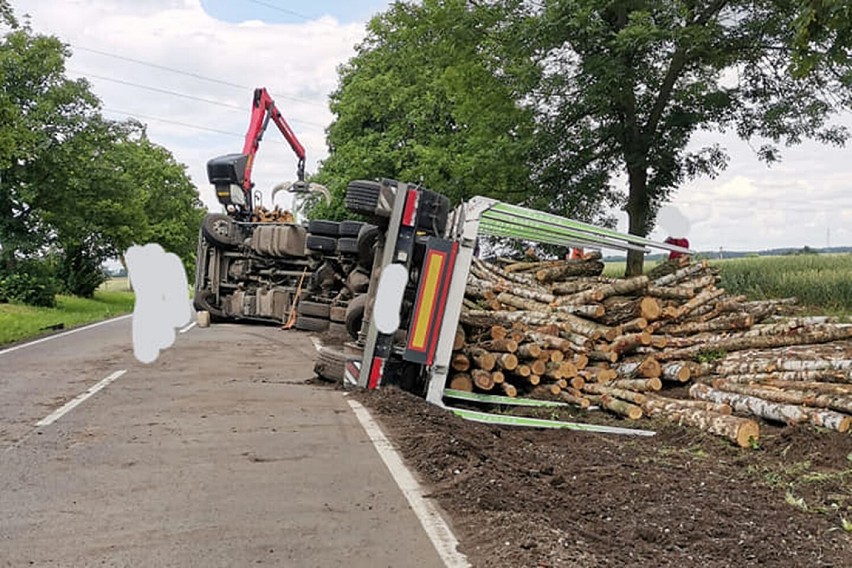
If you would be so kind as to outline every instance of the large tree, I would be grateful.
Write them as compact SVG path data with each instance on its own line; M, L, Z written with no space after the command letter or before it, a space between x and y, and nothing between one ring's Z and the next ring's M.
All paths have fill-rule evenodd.
M388 177L412 182L423 180L427 186L448 195L454 202L480 193L519 200L527 190L529 153L532 128L532 111L518 104L526 91L521 85L525 79L515 66L524 50L522 42L507 32L507 6L474 3L463 0L426 0L418 4L398 2L369 22L366 39L357 47L357 54L340 69L339 88L331 95L331 108L336 117L328 131L329 158L323 163L316 179L330 188L336 199L331 208L318 207L312 214L336 217L343 216L342 197L349 180Z
M102 278L101 264L107 258L120 256L129 245L155 241L180 256L191 274L196 240L203 209L185 169L167 150L148 141L142 124L132 121L117 122L102 118L99 103L85 80L69 80L65 75L65 63L70 51L57 38L37 34L27 27L12 27L0 41L0 238L0 273L14 273L17 265L30 266L35 259L58 258L58 273L67 291L80 295L91 295ZM0 2L0 18L8 15Z
M833 111L850 104L848 59L802 52L802 44L818 49L808 38L823 38L818 27L803 35L803 3L799 0L553 0L538 12L541 55L539 62L545 74L538 99L542 117L536 173L547 191L568 200L577 186L609 197L625 180L628 188L625 205L631 234L646 236L653 227L657 208L688 180L699 175L715 175L727 165L727 156L719 143L697 149L688 145L698 130L720 132L733 131L743 139L757 141L759 157L768 162L779 159L778 146L795 144L808 137L829 144L843 144L849 133L830 122ZM628 274L641 274L643 255L632 251L628 256ZM793 65L795 50L808 55L806 67Z

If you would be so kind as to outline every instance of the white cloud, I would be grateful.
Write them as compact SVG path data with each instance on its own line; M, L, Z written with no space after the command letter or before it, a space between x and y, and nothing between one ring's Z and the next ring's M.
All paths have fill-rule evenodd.
M232 24L210 17L196 0L27 0L24 10L29 13L35 30L55 34L71 44L75 52L69 63L72 76L88 75L111 118L125 118L121 111L135 114L148 123L151 139L171 149L179 160L186 163L206 205L218 207L205 175L206 160L217 155L240 151L248 120L252 88L266 85L306 148L308 171L315 171L326 154L324 130L333 118L327 107L327 96L337 85L336 68L354 54L354 45L364 36L363 24L341 24L329 15L296 24L271 24L255 20ZM809 143L783 151L783 161L769 169L757 160L753 148L730 135L701 134L695 145L719 141L731 154L730 168L716 179L698 179L678 190L672 203L690 222L690 241L696 249L759 249L779 246L826 245L828 231L832 245L852 244L852 160L848 151ZM267 200L272 185L295 176L296 158L271 125L264 140L255 167L255 181ZM214 101L224 107L141 89L114 81L132 82ZM231 83L227 85L137 64L126 58L146 61ZM231 133L224 135L192 129L185 124ZM89 50L102 51L124 59L102 55ZM652 236L665 238L662 229Z

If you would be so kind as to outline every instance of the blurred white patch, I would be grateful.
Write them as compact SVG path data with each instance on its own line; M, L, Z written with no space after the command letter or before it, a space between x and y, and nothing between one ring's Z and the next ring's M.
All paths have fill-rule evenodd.
M159 244L147 244L143 246L131 246L125 254L129 278L135 294L135 302L132 325L134 355L141 363L153 363L157 358L160 351L171 346L175 339L175 329L184 326L191 318L191 310L187 278L181 261L175 254L166 252Z
M688 237L690 229L690 223L688 219L680 210L673 206L664 206L659 211L657 217L658 226L669 236L674 237Z

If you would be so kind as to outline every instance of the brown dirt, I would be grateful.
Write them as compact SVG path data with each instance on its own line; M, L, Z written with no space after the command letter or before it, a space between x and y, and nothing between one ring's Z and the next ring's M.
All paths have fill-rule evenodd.
M467 422L395 388L355 394L372 411L408 462L451 518L462 549L474 566L566 566L701 567L758 566L786 568L794 566L852 566L852 534L842 528L843 518L852 522L852 436L803 428L775 428L763 425L759 449L743 451L715 437L667 423L643 420L637 426L657 430L654 438L630 438L577 432L500 427ZM583 414L585 421L614 422L601 412Z

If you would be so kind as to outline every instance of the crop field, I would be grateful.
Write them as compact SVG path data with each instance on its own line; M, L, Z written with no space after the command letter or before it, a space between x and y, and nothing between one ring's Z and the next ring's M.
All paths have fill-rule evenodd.
M801 305L811 313L845 316L852 316L852 254L805 254L799 255L755 257L721 260L711 260L710 264L720 269L721 286L734 295L744 294L751 300L760 300L774 298L797 297ZM604 275L612 277L623 277L625 265L624 261L607 263ZM646 263L646 270L652 268L656 263Z

